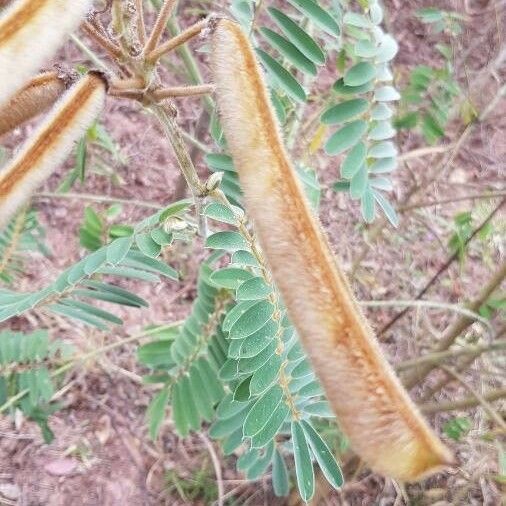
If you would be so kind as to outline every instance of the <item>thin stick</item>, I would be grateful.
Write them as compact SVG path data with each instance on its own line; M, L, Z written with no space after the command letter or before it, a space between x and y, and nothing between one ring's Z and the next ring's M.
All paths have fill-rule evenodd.
M482 407L487 411L489 415L497 424L501 429L506 430L506 423L498 413L482 395L468 383L464 377L452 369L446 366L441 366L446 372L452 376L466 388L479 402Z
M109 68L89 47L76 36L72 33L70 37L74 43L91 61L93 63L98 67L107 72L111 72Z
M215 472L217 485L218 489L218 495L217 506L223 506L224 502L224 488L222 474L221 463L211 442L203 433L199 433L200 437L206 446L211 458Z
M446 351L455 342L459 335L473 323L475 319L462 315L445 331L439 340L433 352L439 352ZM476 312L500 285L506 276L506 263L504 263L500 269L496 272L490 281L483 289L477 297L477 298L467 305L470 310ZM422 380L434 369L435 365L430 364L426 364L412 371L403 378L403 383L407 388L411 388Z
M199 34L208 24L208 19L204 19L187 28L181 33L162 44L147 54L146 59L152 64L156 63L157 60L165 54L173 50Z
M481 354L487 352L506 349L506 340L500 340L488 344L478 345L469 345L462 348L430 353L425 355L408 360L402 362L395 367L398 372L425 364L431 364L436 365L447 359L455 358L464 355L471 355L475 358Z
M117 203L141 207L158 210L159 209L163 209L163 206L153 202L128 199L97 195L82 193L75 193L69 192L65 193L39 192L32 197L37 198L64 199L76 200L74 199L89 201L108 203Z
M139 40L140 44L144 45L146 41L146 33L145 18L144 13L143 0L135 0L135 6L137 13L137 33Z
M441 274L445 272L450 266L459 256L459 252L457 251L450 256L447 260L437 271L419 292L414 299L418 300L422 298L437 280ZM472 233L464 242L464 247L468 245L478 234L493 218L499 211L506 202L506 198L503 198L501 201L486 218ZM395 316L383 327L379 333L381 335L387 331L404 316L408 313L409 309L408 307Z
M91 23L87 21L82 25L85 32L103 48L105 49L114 60L120 60L122 56L120 48L116 45L102 33Z
M490 199L504 197L506 196L506 191L499 191L495 192L490 192L482 194L467 195L460 197L438 200L422 202L417 202L408 205L400 206L397 209L398 212L405 212L410 210L423 208L464 201L468 200L483 199Z
M155 334L161 331L181 326L184 321L178 321L173 323L152 328L119 340L117 341L92 350L86 353L77 355L51 373L51 378L57 377L64 373L73 367L75 363L81 361L83 362L89 359L111 350L122 346L128 343L139 340L140 338ZM9 400L0 406L0 413L4 412L12 406L19 400L29 393L29 389L24 389L14 396L9 398Z
M165 1L159 12L158 16L152 31L144 47L144 54L149 54L155 49L158 44L160 40L166 25L171 15L176 4L176 0L165 0Z
M422 412L429 414L430 413L444 412L458 410L462 410L479 405L481 402L474 396L475 395L454 401L429 403L423 404L419 406ZM493 390L483 394L480 396L487 402L491 402L502 399L506 397L506 388Z
M153 97L158 101L166 99L166 98L183 97L199 96L213 93L215 88L213 84L201 84L203 85L187 86L180 86L161 88L153 91Z

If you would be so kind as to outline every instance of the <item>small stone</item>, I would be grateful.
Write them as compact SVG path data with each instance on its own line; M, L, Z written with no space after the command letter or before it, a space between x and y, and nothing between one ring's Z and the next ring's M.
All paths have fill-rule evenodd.
M44 466L45 471L49 474L55 476L66 476L72 474L75 470L77 466L77 461L73 459L67 458L60 458L62 459L57 459L50 462Z

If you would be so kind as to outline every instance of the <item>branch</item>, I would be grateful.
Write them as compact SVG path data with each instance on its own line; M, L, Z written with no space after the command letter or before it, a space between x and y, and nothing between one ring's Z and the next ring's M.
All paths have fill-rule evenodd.
M425 355L404 361L396 366L396 370L399 372L422 365L429 364L437 366L445 360L468 355L472 355L473 359L485 352L500 350L506 349L506 340L500 340L491 343L480 345L470 345L457 349L429 353Z
M215 88L213 84L201 84L203 85L187 86L180 86L161 88L152 92L153 96L156 101L160 101L168 98L196 96L205 95L213 93Z
M422 412L429 414L432 413L444 412L458 410L462 410L473 407L474 407L482 403L478 400L475 395L454 401L426 403L419 406ZM502 389L493 390L479 396L487 402L491 402L505 398L506 398L506 388L500 388Z
M144 54L149 54L157 47L166 25L171 15L176 4L176 0L165 0L165 1L159 12L156 22L147 42L146 43L143 50Z
M476 320L467 315L462 315L444 332L433 352L437 353L445 351L451 346L462 333L466 329ZM490 282L481 292L475 300L468 304L468 309L474 312L478 311L479 309L500 285L506 276L506 262L494 275ZM411 388L426 377L437 365L429 363L413 371L405 376L403 382L406 388Z
M446 261L419 292L414 299L418 300L422 298L437 280L442 273L444 273L459 256L459 252L455 251ZM500 202L487 217L472 233L466 240L464 243L464 247L468 245L476 236L493 218L500 210L502 206L506 203L506 198L503 198ZM380 330L379 335L383 334L387 331L399 320L408 313L409 309L408 307L395 316Z
M165 54L182 45L192 38L198 35L208 24L208 18L200 21L189 27L179 34L157 47L146 55L146 59L149 63L154 64Z

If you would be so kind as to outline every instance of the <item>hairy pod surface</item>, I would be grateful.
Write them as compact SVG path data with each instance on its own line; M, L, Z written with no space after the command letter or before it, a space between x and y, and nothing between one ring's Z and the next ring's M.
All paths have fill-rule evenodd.
M0 105L9 99L31 76L37 72L65 41L65 37L78 27L92 3L92 0L18 0L6 7L0 18Z
M44 72L34 78L19 91L6 103L0 109L0 136L8 132L34 117L47 111L57 100L62 95L66 88L65 82L59 78L57 72Z
M284 147L279 129L270 102L262 73L248 39L236 23L220 19L215 29L212 42L212 64L222 125L243 188L246 208L253 220L254 226L275 282L342 429L349 439L353 449L373 470L398 480L409 481L420 479L453 462L453 456L432 431L404 389L383 354L369 325L355 299L343 270L333 257L321 226L314 218Z
M31 137L23 145L6 167L0 170L0 227L5 225L18 208L28 199L31 194L53 171L68 155L74 144L82 135L103 108L106 91L106 83L100 75L92 73L84 77L71 88L67 92L60 100Z

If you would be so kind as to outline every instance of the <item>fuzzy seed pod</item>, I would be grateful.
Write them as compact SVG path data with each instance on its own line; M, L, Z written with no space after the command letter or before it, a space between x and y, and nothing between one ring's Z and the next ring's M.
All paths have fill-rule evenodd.
M0 172L0 227L4 226L19 207L28 199L31 194L53 171L68 155L74 145L103 108L106 91L106 84L101 75L94 73L90 73L73 86L61 99L30 138L24 144L10 162Z
M50 109L60 96L66 90L66 84L64 80L60 79L57 72L44 72L34 78L17 93L2 107L0 107L0 136L10 131L36 116L45 112Z
M92 3L92 0L18 0L6 7L0 18L0 105L9 99L58 49L65 42L65 37L78 27Z
M323 231L313 216L300 184L286 153L260 68L246 36L236 24L227 20L220 20L215 29L212 41L212 64L217 97L223 128L244 192L246 210L252 218L256 232L278 289L340 425L355 452L375 471L402 481L418 480L453 462L452 455L431 430L402 386L383 354L369 325L355 299L343 270L332 255Z

